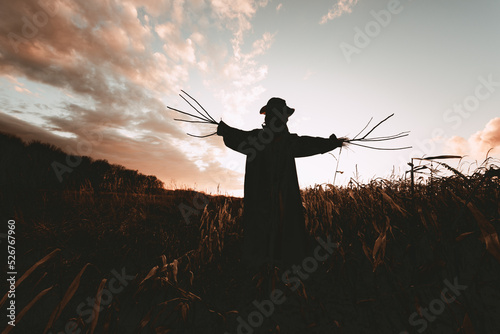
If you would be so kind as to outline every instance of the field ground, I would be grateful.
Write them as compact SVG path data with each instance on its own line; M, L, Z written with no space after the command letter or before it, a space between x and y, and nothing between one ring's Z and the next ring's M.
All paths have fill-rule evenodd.
M113 192L98 192L86 187L73 191L40 191L11 188L2 190L0 209L16 220L17 270L19 274L16 289L17 323L15 328L7 327L2 333L88 333L404 333L500 333L500 247L498 237L500 226L500 181L482 170L469 177L457 175L416 184L413 195L409 182L404 180L376 180L364 185L351 184L340 188L326 185L302 191L308 232L313 246L319 245L314 238L330 239L340 245L323 261L303 263L302 279L283 282L283 272L289 268L264 269L258 273L249 273L240 261L242 199L204 195L188 190L170 191L156 195ZM279 305L270 302L273 281L275 289L282 292ZM2 309L6 308L6 295L1 302Z

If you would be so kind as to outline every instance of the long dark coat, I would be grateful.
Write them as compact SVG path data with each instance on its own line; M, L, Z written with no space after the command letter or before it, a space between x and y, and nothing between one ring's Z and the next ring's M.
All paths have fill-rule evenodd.
M304 136L290 133L284 124L284 130L280 132L274 132L267 127L250 131L245 131L233 128L221 121L218 128L218 134L222 136L226 146L247 156L244 187L244 203L243 226L244 233L243 246L243 258L250 267L257 268L264 264L270 264L289 267L293 264L300 264L306 255L307 243L303 210L295 163L295 158L304 157L325 153L341 146L341 140Z

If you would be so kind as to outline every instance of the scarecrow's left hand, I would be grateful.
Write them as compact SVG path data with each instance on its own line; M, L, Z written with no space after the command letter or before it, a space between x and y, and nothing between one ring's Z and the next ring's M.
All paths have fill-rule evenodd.
M337 138L335 134L333 134L329 137L330 139L331 140L337 142L338 147L340 147L344 145L344 144L347 140L348 139L344 137L338 138Z

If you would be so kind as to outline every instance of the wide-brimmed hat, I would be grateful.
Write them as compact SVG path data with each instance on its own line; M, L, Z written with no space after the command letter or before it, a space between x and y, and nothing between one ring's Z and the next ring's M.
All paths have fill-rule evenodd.
M294 113L295 109L293 108L288 107L285 100L277 97L272 97L267 103L267 104L260 109L260 114L266 114L266 112L273 110L273 108L277 109L279 111L286 111L287 115L290 116Z

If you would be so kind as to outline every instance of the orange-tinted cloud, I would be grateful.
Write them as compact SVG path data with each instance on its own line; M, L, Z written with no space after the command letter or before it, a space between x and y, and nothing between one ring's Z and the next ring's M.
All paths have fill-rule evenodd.
M321 18L320 23L320 24L324 24L328 22L329 21L341 16L346 13L350 13L352 12L352 8L357 4L358 0L338 0L336 4L330 9L328 13Z
M473 158L478 160L485 159L489 150L489 156L500 157L500 117L498 117L490 120L486 125L484 129L475 133L467 139L459 136L455 136L449 139L446 143L447 146L453 154L464 155L468 155Z
M471 136L469 140L471 142L471 146L479 153L485 155L490 149L494 149L489 153L496 156L500 155L500 116L489 121L483 130L478 132Z
M273 37L268 34L254 44L251 53L243 54L238 46L243 42L243 33L251 28L250 21L259 7L264 7L268 1L239 0L235 1L220 0L202 1L167 0L123 1L22 0L18 1L3 1L0 7L0 76L6 77L17 91L30 94L26 87L19 85L18 78L60 89L69 99L42 108L22 102L18 105L10 101L0 101L0 122L4 131L8 130L27 139L50 139L51 143L64 148L72 139L51 135L51 131L73 134L76 138L74 144L85 139L82 129L91 130L103 129L104 141L92 151L99 158L113 157L112 161L153 173L165 180L173 178L180 184L193 184L193 180L209 180L209 175L198 168L200 160L210 161L212 149L223 146L220 141L212 141L212 145L192 156L174 144L175 140L187 140L186 135L160 98L176 94L186 86L192 69L199 69L213 75L217 81L235 83L237 89L232 92L238 97L246 91L263 92L253 87L265 76L267 69L257 64L255 58L269 48ZM209 163L213 171L230 174L224 187L231 190L241 185L240 175L230 173L218 163ZM222 28L227 29L235 37L229 42L209 39L205 32ZM24 116L36 116L45 123L39 127L20 120ZM191 31L190 36L183 36L185 31ZM19 119L7 115L20 114ZM101 127L104 119L108 127ZM130 138L123 133L133 133Z

